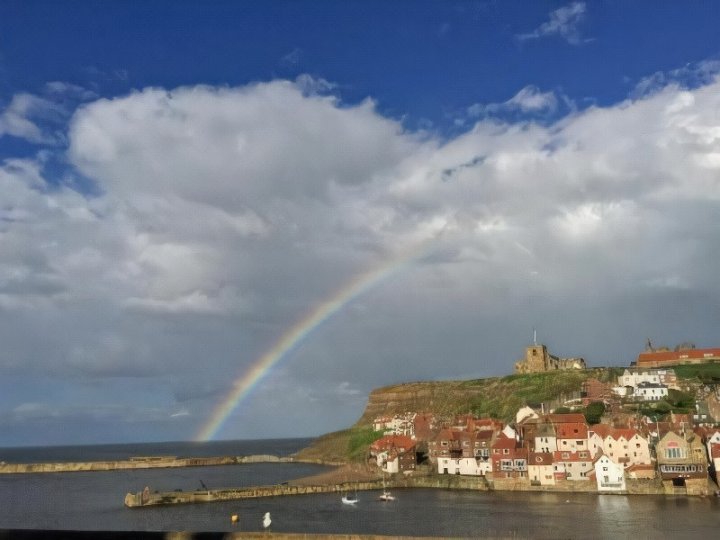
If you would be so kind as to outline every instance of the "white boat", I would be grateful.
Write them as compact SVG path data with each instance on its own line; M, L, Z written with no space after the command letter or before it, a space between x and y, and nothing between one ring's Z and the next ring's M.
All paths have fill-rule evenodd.
M356 504L358 501L357 497L354 495L343 495L341 501L342 499L343 504L352 505Z
M383 475L383 490L382 494L377 498L382 501L391 501L395 500L395 497L386 489L385 478Z
M395 496L394 496L389 492L385 489L379 497L379 500L384 501L391 501L395 500Z

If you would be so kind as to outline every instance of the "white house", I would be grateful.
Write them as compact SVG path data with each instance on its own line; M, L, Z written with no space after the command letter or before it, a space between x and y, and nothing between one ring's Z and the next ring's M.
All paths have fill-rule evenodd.
M635 387L642 382L646 382L656 384L661 384L660 374L657 370L635 371L631 371L625 368L623 375L618 377L618 385L623 387L628 386Z
M464 458L438 457L438 474L453 474L471 476L483 476L492 471L492 460L487 460L472 458Z
M588 449L591 453L591 457L594 459L600 454L604 452L605 439L612 429L604 424L599 424L588 427Z
M621 492L626 490L624 467L616 463L606 455L601 455L594 461L594 474L597 485L598 492Z
M382 417L376 418L373 422L373 429L376 431L383 431L387 434L398 435L402 435L412 437L414 436L414 425L413 421L416 414L408 412L403 414L397 414L392 417Z
M668 387L659 383L641 382L635 387L634 395L645 401L658 401L668 396Z
M638 396L642 399L648 401L656 401L661 399L667 395L667 388L670 386L676 387L677 383L677 379L673 370L655 370L631 371L626 369L622 375L618 377L618 386L613 388L613 392L618 395L623 397L633 395Z
M523 406L525 407L520 408L516 414L516 424L520 424L525 420L533 419L537 419L540 417L535 410L528 406Z
M633 465L652 463L650 452L650 446L647 439L640 435L638 431L634 429L611 429L606 436L604 440L603 453L613 461L627 467Z
M557 438L555 430L552 424L547 423L538 425L534 439L534 449L540 453L551 453L557 451Z
M553 468L556 479L564 479L576 481L583 481L589 479L587 475L593 470L593 461L588 451L570 452L562 451L558 451L553 454Z

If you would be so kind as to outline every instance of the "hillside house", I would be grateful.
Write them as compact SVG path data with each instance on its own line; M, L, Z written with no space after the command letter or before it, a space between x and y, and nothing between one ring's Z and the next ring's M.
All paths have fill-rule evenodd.
M588 425L584 422L568 422L555 425L557 450L564 452L575 452L588 450Z
M519 445L515 438L510 438L500 435L492 445L491 459L492 463L492 478L526 478L528 475L528 449Z
M608 456L611 460L626 467L637 464L648 464L652 463L650 452L650 446L647 439L634 429L611 429L604 440L603 449L603 453Z
M674 488L684 488L683 492L689 494L707 494L707 461L705 448L698 436L693 433L679 434L673 431L669 431L661 438L656 447L656 451L659 473L667 490L672 492Z
M398 435L402 435L414 438L414 423L415 413L408 412L403 414L397 414L391 417L388 416L384 417L376 418L373 423L373 427L374 431L382 431L387 434Z
M590 476L591 481L593 478L596 482L598 492L604 493L623 492L626 490L625 473L623 466L615 462L606 455L600 455L595 460L593 465L594 469Z
M604 453L605 444L605 440L611 432L612 428L605 424L597 424L588 427L588 448L594 460L599 455Z
M553 455L554 469L554 473L556 480L561 480L584 481L588 480L588 475L593 469L593 460L588 450L584 450L575 452L567 451L556 451Z
M534 448L536 452L545 453L550 453L550 455L557 450L557 437L555 429L553 425L549 423L538 424L534 434Z
M440 457L437 460L437 469L439 474L453 474L469 476L484 476L492 471L492 462L490 459L472 458L462 458Z
M386 435L371 444L369 449L371 457L379 468L388 473L409 472L415 470L417 461L415 442L409 437L402 435Z
M643 401L658 401L663 399L668 396L668 387L659 383L641 382L635 387L633 395L636 398Z
M555 474L553 460L553 454L549 452L530 452L528 464L528 474L532 485L542 486L555 485Z

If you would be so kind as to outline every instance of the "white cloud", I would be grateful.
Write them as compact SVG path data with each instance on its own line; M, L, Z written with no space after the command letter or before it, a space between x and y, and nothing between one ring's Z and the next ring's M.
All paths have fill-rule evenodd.
M295 84L302 90L304 94L309 95L326 94L337 88L337 85L322 78L315 78L307 74L300 74L295 80Z
M52 144L56 142L55 136L47 132L38 125L36 120L56 116L58 112L56 105L48 100L26 93L20 93L13 96L12 100L0 114L0 136L9 135L27 140L34 143Z
M720 236L713 224L719 210L720 81L694 88L670 84L641 99L579 111L550 126L482 119L470 130L448 141L404 131L400 123L381 116L370 102L346 107L335 98L306 93L300 85L281 81L238 88L189 87L168 91L151 87L118 99L89 102L76 112L71 122L69 156L79 172L98 184L97 195L89 196L47 183L39 160L7 160L0 168L0 337L4 344L0 367L3 374L38 372L103 384L110 378L162 378L175 392L167 407L158 407L157 418L169 418L192 400L190 423L212 408L226 388L307 313L364 273L385 267L422 244L424 255L369 291L318 329L287 357L282 373L288 410L312 398L316 412L333 403L332 419L343 415L343 397L362 396L370 388L399 380L507 373L518 334L541 318L548 334L583 345L580 323L606 321L635 330L644 289L716 299ZM550 107L552 94L532 88L519 91L505 106L530 111ZM275 386L258 389L256 411L270 406ZM326 430L312 425L317 418L307 418L308 433ZM126 399L143 398L131 384ZM647 312L662 312L647 300ZM24 402L43 402L29 395Z
M533 85L528 85L522 89L510 99L502 103L480 104L475 104L469 107L467 111L469 115L474 117L498 114L503 112L516 111L527 114L538 113L551 113L555 112L558 106L558 99L553 91L541 92L540 89Z
M518 35L517 38L523 41L557 35L561 37L571 44L577 45L589 40L582 38L578 27L585 17L586 11L586 6L585 2L574 2L549 13L549 20L545 22L532 32Z

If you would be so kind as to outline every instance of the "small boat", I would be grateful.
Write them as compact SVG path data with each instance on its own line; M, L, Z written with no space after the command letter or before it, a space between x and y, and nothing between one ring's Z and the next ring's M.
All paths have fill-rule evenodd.
M395 500L395 498L386 488L385 478L383 475L383 490L382 494L377 498L382 501L391 501Z
M395 500L395 496L394 496L388 491L386 490L385 489L379 497L379 500L384 501L391 501Z
M343 504L352 505L357 504L358 500L356 495L352 495L346 494L347 495L343 495L341 500Z

